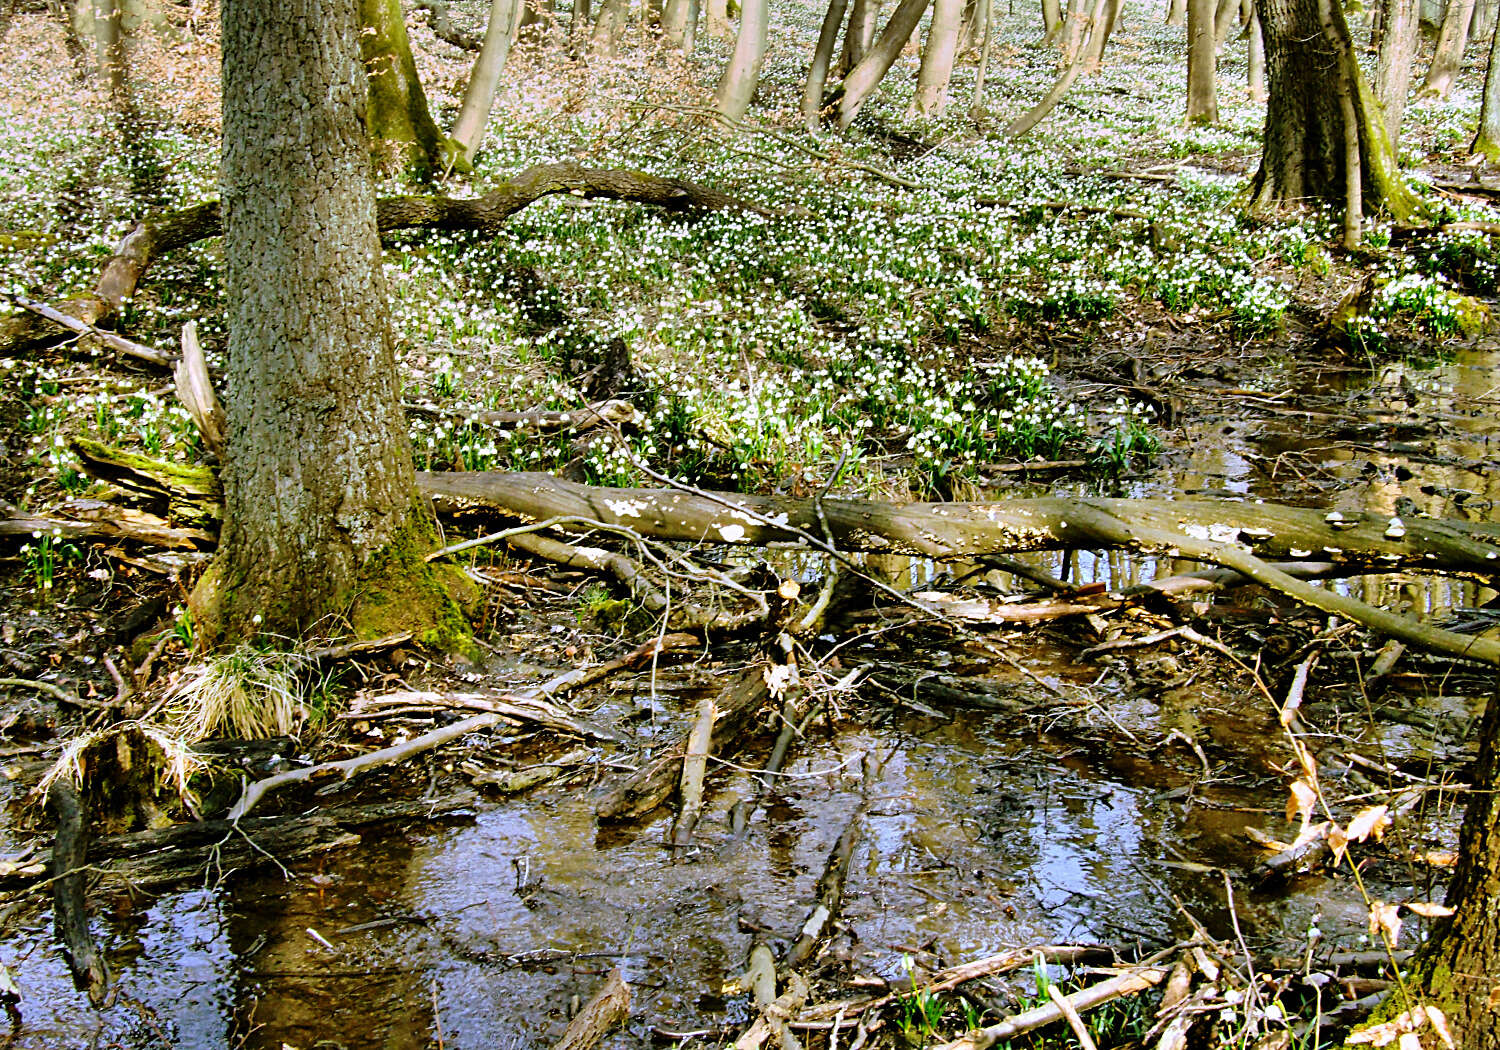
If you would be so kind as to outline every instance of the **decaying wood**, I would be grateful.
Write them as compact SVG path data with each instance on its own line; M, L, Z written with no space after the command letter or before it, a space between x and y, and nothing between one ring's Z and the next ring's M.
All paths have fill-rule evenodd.
M402 712L453 709L472 710L496 714L518 723L529 723L590 739L620 743L630 742L628 738L614 731L573 715L530 695L514 695L440 692L432 691L398 691L389 693L358 696L338 718L345 721L368 720L382 717L394 709Z
M788 975L786 989L780 997L775 994L776 976L774 959L768 946L758 943L752 948L746 973L741 981L749 986L760 1013L756 1020L735 1042L733 1050L757 1050L768 1043L783 1050L800 1050L800 1043L789 1029L788 1022L797 1016L806 1000L809 989L806 980L794 972Z
M713 696L705 696L699 700L693 728L688 735L683 762L680 789L681 806L670 836L671 845L680 850L690 845L693 833L702 810L704 778L711 746L713 728L717 713Z
M50 516L16 513L0 519L0 536L51 536L64 539L126 540L168 549L201 549L214 546L214 534L198 528L174 526L164 518L146 511L121 507L100 500L74 499L63 502Z
M183 327L181 335L182 354L174 369L174 378L177 395L196 425L208 449L217 457L222 458L226 425L225 414L216 396L197 334L197 321L188 321Z
M814 906L804 923L797 939L788 950L783 962L784 968L795 969L810 959L816 947L826 934L828 924L839 912L852 856L873 799L873 788L881 767L867 754L863 788L861 798L829 856L815 890Z
M680 780L685 748L659 758L633 775L603 798L596 806L596 815L602 822L635 819L665 803ZM722 689L715 701L717 717L712 730L710 750L723 751L745 721L754 715L770 694L766 676L772 665L765 661L758 661L733 677Z
M1009 1039L1063 1019L1063 1012L1054 1004L1047 1004L1015 1015L994 1025L972 1031L955 1041L943 1045L937 1050L987 1050L998 1042ZM1161 982L1168 971L1159 967L1141 967L1072 993L1067 998L1076 1012L1082 1013L1112 1000L1143 991Z
M159 366L169 366L173 360L171 356L153 348L99 328L93 324L56 308L19 296L12 296L13 301L24 309L43 319L79 335L93 338L104 344L129 356ZM20 328L24 326L11 322L11 327Z
M103 1002L109 983L108 971L89 930L85 894L89 842L88 819L77 788L65 777L60 777L48 788L47 801L58 823L50 862L51 888L57 932L64 945L66 958L76 986L86 991L90 1002L97 1006Z
M242 796L229 813L229 819L237 821L242 818L269 793L287 784L336 777L347 780L369 769L402 761L474 732L514 720L560 719L554 726L587 735L585 723L546 704L545 700L583 687L609 673L644 662L657 652L658 639L604 668L576 669L565 673L524 694L481 699L494 707L485 713L431 731L398 744L351 758L282 772L247 785ZM605 734L607 739L619 739L611 731L589 726L590 732ZM443 694L416 694L432 698Z
M1351 570L1409 566L1494 579L1500 571L1500 525L1421 519L1404 522L1378 514L1327 515L1297 508L1230 501L1093 499L1058 497L989 503L895 504L849 500L800 500L735 494L639 489L591 489L542 474L455 473L418 475L424 492L457 506L491 506L534 520L575 517L628 526L642 535L695 542L757 544L797 544L827 549L816 533L825 528L838 548L945 558L1063 548L1121 547L1207 561L1230 569L1295 600L1429 650L1500 666L1500 642L1443 631L1306 582L1272 568L1264 558L1304 559L1314 552Z
M1114 952L1108 947L1093 945L1041 945L1010 950L940 970L922 983L922 989L931 994L942 994L972 980L1011 972L1033 964L1039 960L1056 964L1073 964L1092 957L1105 962L1114 958ZM820 1003L804 1009L797 1019L802 1024L816 1023L839 1016L852 1017L886 1005L898 999L908 988L862 999Z
M591 169L570 161L533 165L509 180L501 181L479 198L458 199L439 196L401 196L382 198L377 203L377 222L381 232L417 228L496 232L510 216L545 196L565 194L587 199L627 200L658 206L672 212L743 210L775 220L782 215L761 205L692 181L663 177L628 169ZM139 222L126 235L106 264L93 294L73 298L48 309L91 328L116 315L151 265L167 252L222 233L217 200ZM59 322L33 314L0 319L0 355L56 335ZM159 354L158 364L168 364L171 359Z
M604 984L572 1020L559 1041L553 1046L553 1050L588 1050L599 1043L606 1034L629 1016L631 992L617 965L610 972Z

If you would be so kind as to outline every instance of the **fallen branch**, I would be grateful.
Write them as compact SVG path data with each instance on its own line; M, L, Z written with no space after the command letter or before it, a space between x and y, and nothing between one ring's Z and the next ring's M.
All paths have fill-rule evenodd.
M603 986L582 1008L569 1024L561 1039L553 1046L552 1050L588 1050L599 1042L610 1029L623 1022L629 1015L631 996L630 989L617 965L610 972Z
M648 813L666 801L680 781L685 748L657 760L633 775L603 798L596 806L596 815L601 822L633 819ZM772 665L762 659L736 675L724 686L715 702L718 714L711 733L710 750L721 751L737 736L740 726L755 713L770 694L766 676Z
M702 809L703 783L712 741L712 732L717 713L713 696L705 696L699 702L693 727L687 739L680 785L681 806L670 836L671 845L678 850L689 846Z
M365 720L381 717L392 709L401 710L465 709L495 714L519 723L530 723L587 738L625 744L629 739L614 731L594 724L560 710L533 696L505 696L465 693L445 693L429 691L399 691L358 698L349 709L338 716L342 721Z
M741 209L774 220L783 214L755 203L692 181L665 177L627 169L594 169L566 161L532 166L479 197L462 199L439 196L395 196L377 201L377 223L382 232L416 228L496 232L510 216L545 196L567 194L586 199L628 200L657 206L673 212ZM128 232L106 264L93 294L73 298L48 309L102 337L94 328L117 314L150 266L167 252L222 234L219 202L214 201L139 222ZM56 335L59 327L70 329L69 321L48 316L41 321L19 315L0 320L0 355ZM158 359L152 362L164 366L173 359L143 347Z
M995 1025L969 1032L959 1039L941 1046L937 1050L986 1050L1001 1041L1009 1039L1063 1019L1063 1011L1055 1004L1047 1004L1015 1015ZM1160 983L1168 971L1158 967L1147 967L1131 971L1070 994L1067 998L1073 1009L1080 1014L1112 1000L1137 993Z

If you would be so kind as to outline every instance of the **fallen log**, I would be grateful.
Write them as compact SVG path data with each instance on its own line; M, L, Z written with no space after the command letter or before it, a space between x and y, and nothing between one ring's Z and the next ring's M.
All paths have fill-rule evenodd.
M47 801L58 823L50 862L51 884L56 930L64 946L66 959L76 986L85 991L91 1003L99 1007L108 991L109 973L89 930L85 896L88 846L88 817L76 786L64 777L52 782L47 792Z
M785 214L698 183L626 169L594 169L566 161L532 166L474 199L411 195L382 198L377 203L377 223L382 232L419 228L495 233L510 216L547 195L566 194L586 199L629 200L679 212L738 209L776 220ZM104 266L94 292L55 304L49 308L92 329L117 314L150 266L167 252L222 234L219 202L213 201L138 222L125 236ZM0 319L0 354L7 354L67 331L67 324L30 312Z
M645 815L665 802L679 783L684 759L685 748L658 759L633 775L603 798L596 806L596 815L600 821L617 821L633 819ZM761 705L770 694L766 676L771 665L765 661L758 661L732 678L721 691L715 702L716 717L711 734L710 751L722 751L738 734L739 728Z
M947 559L1052 549L1123 548L1213 563L1297 601L1430 651L1500 667L1500 642L1436 628L1293 577L1269 563L1268 558L1303 561L1314 555L1351 574L1408 568L1469 577L1492 583L1500 576L1500 524L1309 510L1278 505L1232 501L1049 497L984 503L885 503L860 500L798 499L680 489L597 489L539 473L421 472L418 487L445 511L491 509L532 522L573 519L630 531L639 536L697 543L799 546L831 552L862 551ZM150 472L150 486L176 500L217 498L217 477L211 470L176 467ZM130 474L129 455L115 453L105 476ZM84 467L94 474L97 449Z

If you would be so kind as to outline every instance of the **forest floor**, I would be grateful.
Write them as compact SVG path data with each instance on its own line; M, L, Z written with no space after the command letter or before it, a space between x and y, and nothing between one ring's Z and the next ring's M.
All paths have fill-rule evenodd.
M1101 977L1094 963L1130 965L1188 943L1200 949L1198 1037L1214 1045L1309 1046L1338 1034L1334 1008L1392 984L1371 902L1413 902L1398 948L1417 943L1451 861L1474 722L1493 684L1466 666L1409 652L1377 675L1381 641L1247 587L1019 627L934 622L866 599L805 646L793 717L809 716L778 777L759 778L782 720L768 709L714 755L696 836L673 850L673 806L615 823L596 819L599 798L681 741L699 704L763 657L756 639L728 640L666 655L556 702L606 739L517 724L338 786L296 787L267 801L262 853L238 842L95 860L92 928L114 975L114 996L97 1009L73 986L54 938L40 858L51 832L34 788L66 746L118 740L121 715L181 733L186 682L202 681L184 590L208 553L38 535L0 543L0 674L45 686L0 685L8 815L0 828L0 997L13 996L14 1046L546 1046L616 964L635 992L631 1020L604 1045L730 1045L757 1015L745 992L726 987L759 939L785 951L815 906L831 853L852 844L843 899L813 961L803 1045L933 1045ZM549 199L520 212L497 238L407 233L387 239L387 274L415 449L422 469L548 470L597 484L640 483L640 464L702 487L908 499L994 499L1041 494L1224 496L1339 510L1494 520L1500 346L1480 328L1500 257L1482 231L1415 239L1376 224L1358 255L1338 249L1334 215L1245 219L1234 196L1256 162L1262 109L1245 99L1243 40L1225 49L1219 126L1181 127L1182 33L1132 5L1098 76L1086 78L1031 138L1007 143L996 129L1046 91L1056 67L1027 22L1007 16L983 110L968 116L972 63L957 72L952 117L932 123L906 115L915 57L908 55L846 139L793 131L802 70L820 11L778 25L750 127L727 137L705 117L721 42L684 64L629 40L620 58L575 64L555 45L517 48L480 168L459 195L533 163L560 158L689 178L803 217L666 216L639 205ZM50 302L86 288L132 219L214 196L218 72L211 29L153 55L128 123L72 71L53 22L23 13L0 44L0 252L7 291ZM485 586L478 663L452 664L404 643L354 661L242 653L236 683L284 689L297 732L252 747L200 741L199 814L222 816L240 781L406 740L459 717L430 699L381 712L371 698L399 693L510 695L637 650L659 627L597 576L482 548L464 564ZM71 501L120 497L85 473L70 441L84 437L181 463L210 460L167 375L81 341L0 359L0 508L46 514ZM897 588L1036 600L1026 570L1113 592L1184 569L1168 559L1075 551L1002 565L868 558L863 570ZM1402 146L1410 169L1455 219L1493 223L1496 176L1464 158L1481 76L1467 69L1451 99L1414 102ZM151 272L118 327L134 340L169 349L194 319L215 369L223 349L217 242L177 251ZM637 428L587 441L495 429L471 418L482 410L573 409L598 393L578 378L614 345L627 348ZM1384 841L1275 870L1302 753L1316 755L1328 817L1346 822L1378 803L1404 809ZM1495 592L1471 582L1393 574L1339 586L1440 622L1484 626ZM439 122L452 118L469 59L415 25L412 36ZM1071 964L1022 962L947 990L945 968L1017 949L1079 943L1104 949ZM710 551L722 571L820 585L828 567L812 557ZM1101 1047L1141 1044L1160 1000L1137 996L1086 1015ZM1278 720L1301 666L1310 671L1298 723ZM1079 1045L1061 1025L1011 1045ZM339 815L297 840L303 813ZM481 4L452 4L456 17L478 24Z

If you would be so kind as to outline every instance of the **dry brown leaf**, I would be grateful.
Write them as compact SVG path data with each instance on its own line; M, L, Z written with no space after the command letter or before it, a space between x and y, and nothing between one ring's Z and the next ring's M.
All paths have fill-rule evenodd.
M1415 914L1423 917L1432 918L1451 916L1454 912L1454 908L1433 902L1414 901L1405 903L1405 907Z
M1352 1045L1367 1044L1376 1047L1383 1047L1396 1040L1402 1033L1402 1028L1398 1026L1397 1021L1391 1021L1350 1033L1345 1042Z
M1440 1008L1430 1005L1417 1008L1424 1013L1428 1022L1436 1032L1448 1050L1455 1050L1455 1042L1445 1014Z
M1337 866L1342 860L1351 837L1347 831L1335 823L1329 826L1327 838L1332 851L1334 865Z
M1398 941L1402 921L1399 916L1399 905L1373 901L1369 917L1369 932L1372 937L1382 930L1387 934L1390 946L1394 947Z
M1300 815L1301 826L1305 829L1310 822L1317 795L1312 783L1306 778L1298 778L1289 787L1290 794L1286 809L1286 819L1290 820Z
M1362 809L1349 824L1347 830L1349 841L1363 841L1372 836L1378 841L1382 838L1386 828L1391 822L1388 816L1388 806L1383 804Z
M1303 828L1292 844L1291 848L1296 849L1318 839L1324 838L1328 834L1331 824L1327 820Z
M1429 850L1418 854L1416 858L1420 862L1439 867L1454 867L1457 862L1457 851L1441 850Z

